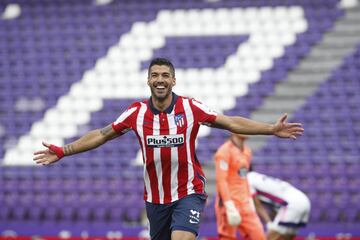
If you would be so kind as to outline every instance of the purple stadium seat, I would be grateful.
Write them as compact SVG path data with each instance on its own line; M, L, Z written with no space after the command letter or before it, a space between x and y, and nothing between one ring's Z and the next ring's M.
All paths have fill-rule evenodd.
M289 72L297 67L300 60L307 56L314 45L322 39L324 32L332 28L336 20L344 13L336 7L338 0L240 1L222 1L215 3L204 1L124 1L116 1L109 6L96 6L87 1L79 1L74 5L67 1L22 1L26 6L21 18L14 21L1 21L0 30L0 52L0 125L7 134L0 136L0 155L4 156L6 143L16 140L29 131L32 123L41 119L45 111L55 105L59 97L68 92L71 85L81 79L84 71L92 69L99 58L105 56L109 48L118 42L122 35L130 30L133 23L139 21L149 22L155 19L160 9L225 8L274 6L302 6L309 26L307 31L296 36L296 43L286 48L284 55L276 60L272 69L262 72L260 81L250 85L247 95L237 98L235 108L225 111L231 115L250 116L251 112L262 105L264 98L273 95L275 84L286 79ZM326 83L322 84L314 95L309 97L305 105L294 113L294 119L304 123L306 134L295 142L285 142L272 137L264 148L254 153L254 166L258 171L287 179L309 195L312 202L311 223L326 223L359 222L359 205L360 165L357 157L360 153L359 100L359 65L360 45L355 53L345 58L343 66L334 70ZM0 223L56 221L63 223L106 221L123 226L123 221L138 222L143 206L143 191L142 168L130 165L139 149L136 136L129 132L118 141L111 141L103 147L62 162L50 168L16 167L0 167L1 199L4 208L0 208ZM247 41L249 36L168 37L164 47L154 51L154 56L170 55L178 68L217 68L222 66L229 55L235 52L240 43ZM91 120L87 126L92 129L102 127L112 122L135 99L106 99L101 110L91 114ZM199 140L198 157L201 161L212 161L213 153L226 137L226 133L212 130L210 135ZM20 97L28 99L39 97L44 101L44 108L38 111L19 112L14 106ZM214 222L213 202L206 208L205 221ZM355 211L344 211L345 204ZM142 69L146 68L147 62L142 62ZM18 229L22 229L23 225L19 224ZM65 141L73 141L76 137Z

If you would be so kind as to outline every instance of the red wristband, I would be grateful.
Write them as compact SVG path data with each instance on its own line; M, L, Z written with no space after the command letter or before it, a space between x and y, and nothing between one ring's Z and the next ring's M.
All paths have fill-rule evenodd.
M59 147L55 145L51 144L49 148L49 149L55 153L60 160L62 157L64 157L64 152L62 147Z

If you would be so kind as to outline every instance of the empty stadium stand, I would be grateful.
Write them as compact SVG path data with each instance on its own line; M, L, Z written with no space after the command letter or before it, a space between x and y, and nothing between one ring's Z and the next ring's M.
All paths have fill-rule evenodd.
M0 236L8 234L54 236L66 230L73 235L105 236L111 232L121 232L122 236L136 237L145 227L141 223L144 206L143 197L143 172L136 136L131 132L95 150L66 158L56 164L46 167L35 166L32 160L32 151L41 148L41 140L62 144L72 141L91 129L103 127L115 120L132 102L148 97L146 78L147 65L152 57L163 56L171 59L177 70L177 86L173 89L177 93L198 98L220 112L231 115L239 115L269 122L275 121L281 112L289 112L290 120L303 122L305 134L294 142L270 137L254 137L250 143L254 150L254 167L258 171L287 180L309 195L312 205L311 221L299 235L335 236L340 233L360 236L360 47L360 9L341 10L337 0L230 0L214 1L116 0L107 5L96 5L92 0L17 0L22 14L14 19L0 19ZM216 237L215 216L213 207L214 177L212 157L218 146L228 137L228 133L218 130L203 128L198 144L197 155L206 170L208 181L209 202L204 212L201 236Z

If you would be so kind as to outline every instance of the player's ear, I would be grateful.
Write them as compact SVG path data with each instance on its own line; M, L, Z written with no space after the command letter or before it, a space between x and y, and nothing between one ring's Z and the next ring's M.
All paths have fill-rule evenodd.
M174 77L173 79L172 86L175 86L176 84L176 78Z

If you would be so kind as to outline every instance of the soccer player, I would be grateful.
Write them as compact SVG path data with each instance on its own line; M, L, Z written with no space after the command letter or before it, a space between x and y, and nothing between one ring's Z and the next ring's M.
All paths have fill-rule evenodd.
M247 137L239 134L232 134L228 140L222 145L219 148L215 154L216 170L216 181L217 193L215 205L218 235L220 240L225 240L236 239L237 230L244 239L255 240L265 240L266 238L262 224L255 210L247 178L247 174L251 165L252 151L244 142Z
M296 139L304 130L299 123L286 123L286 115L281 116L275 124L270 124L253 121L245 118L234 116L226 116L212 111L197 100L176 95L172 90L176 83L174 66L168 59L158 58L152 60L149 66L147 83L151 92L151 97L146 100L134 103L112 123L101 129L92 130L77 140L62 147L43 142L46 149L35 152L34 161L38 164L46 165L54 163L64 157L93 149L132 130L136 134L143 154L144 170L144 183L145 187L144 196L148 218L150 223L150 231L151 239L193 240L197 237L200 221L200 215L203 210L206 198L205 189L205 177L195 153L195 141L200 125L225 129L235 133L275 135L279 137Z
M267 225L267 240L290 240L294 239L300 227L304 227L308 222L311 206L309 198L302 192L289 183L279 179L255 172L250 172L248 175L248 179L251 191L254 197L256 209L259 215ZM270 208L276 212L275 218L272 221L264 205L272 207Z

